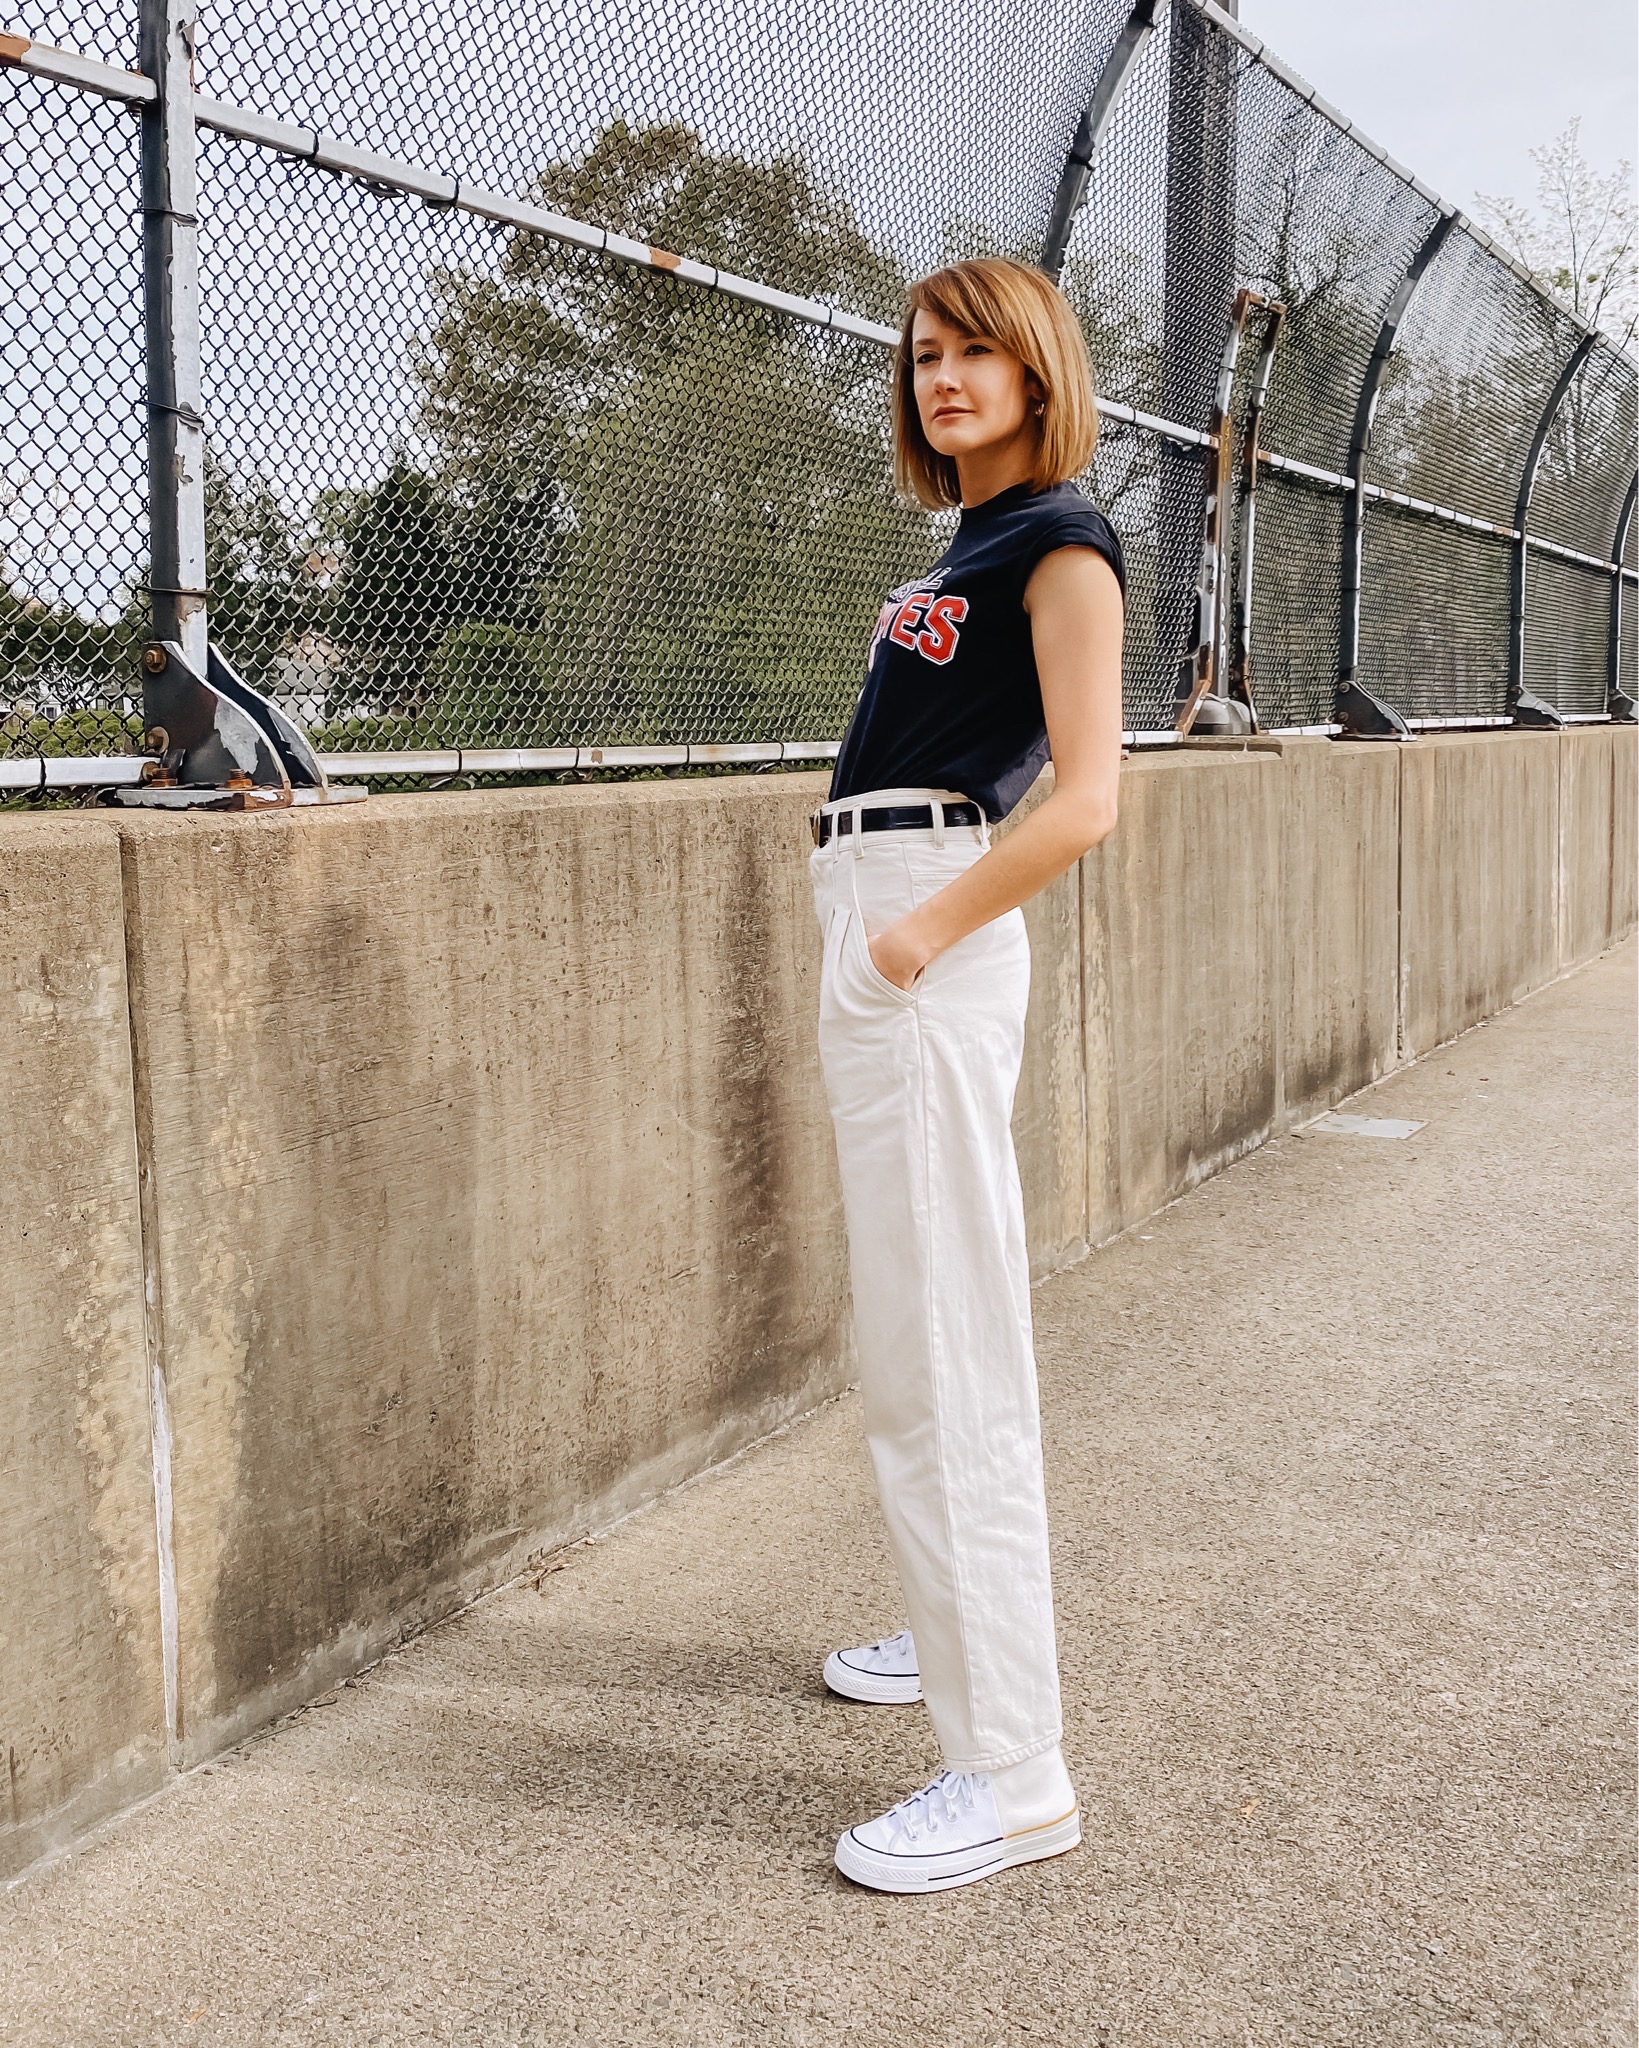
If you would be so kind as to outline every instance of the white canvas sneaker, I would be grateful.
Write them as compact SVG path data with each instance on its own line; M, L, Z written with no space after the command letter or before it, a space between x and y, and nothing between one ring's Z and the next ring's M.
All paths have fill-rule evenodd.
M1076 1847L1080 1840L1079 1808L1073 1803L1058 1819L1005 1834L989 1776L947 1771L922 1790L875 1820L847 1830L838 1840L835 1857L838 1870L857 1883L878 1890L903 1894L939 1891L969 1884L1016 1865L1057 1855Z
M835 1651L827 1658L822 1676L829 1689L845 1698L873 1704L911 1704L923 1699L912 1633L907 1629L872 1645Z

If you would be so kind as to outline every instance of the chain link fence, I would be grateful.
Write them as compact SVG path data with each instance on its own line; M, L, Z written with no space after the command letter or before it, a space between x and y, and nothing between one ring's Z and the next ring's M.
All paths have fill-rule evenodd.
M88 754L124 751L141 736L139 651L151 628L145 583L147 551L146 430L143 389L143 272L137 124L121 105L19 73L0 70L0 430L0 754L58 751ZM135 24L122 6L119 23L93 12L43 15L40 26L117 63L135 59Z
M1414 721L1621 714L1634 691L1635 363L1539 292L1484 235L1357 133L1225 15L1198 0L1013 0L983 11L934 0L840 11L820 0L497 7L481 16L304 1L284 11L144 0L142 22L126 6L21 9L0 41L7 405L0 413L0 752L86 755L136 748L158 534L180 516L165 468L149 493L154 361L145 362L140 49L173 32L194 52L199 311L165 335L198 355L209 639L335 756L473 750L834 746L851 711L880 594L938 553L952 524L892 497L885 398L905 282L945 259L1003 253L1055 267L1090 341L1106 417L1087 488L1120 529L1131 562L1125 720L1137 734L1169 731L1204 633L1222 691L1230 591L1244 619L1247 691L1265 728L1333 727L1364 701ZM1255 455L1248 451L1258 350L1249 342L1223 386L1232 304L1243 287L1284 308ZM1219 475L1218 557L1204 543Z

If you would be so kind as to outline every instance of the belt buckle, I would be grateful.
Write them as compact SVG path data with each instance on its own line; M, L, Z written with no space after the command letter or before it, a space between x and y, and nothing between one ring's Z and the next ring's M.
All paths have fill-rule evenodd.
M817 807L811 812L809 822L814 845L817 849L823 844L821 833L821 821L823 814L822 807Z

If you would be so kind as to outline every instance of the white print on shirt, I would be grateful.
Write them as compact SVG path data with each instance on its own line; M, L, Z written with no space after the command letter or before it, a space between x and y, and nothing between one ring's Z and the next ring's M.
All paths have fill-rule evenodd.
M907 650L918 652L939 666L949 662L958 648L960 626L968 611L967 599L952 595L937 595L943 574L893 590L882 606L870 646L867 667L884 637Z

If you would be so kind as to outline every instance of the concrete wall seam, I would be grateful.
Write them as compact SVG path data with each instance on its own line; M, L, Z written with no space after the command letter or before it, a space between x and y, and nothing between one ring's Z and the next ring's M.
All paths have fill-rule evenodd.
M157 1253L158 1231L152 1140L152 1108L137 1005L133 995L132 960L141 956L141 927L137 909L132 854L128 834L118 833L127 1021L132 1083L132 1117L137 1176L137 1211L142 1263L143 1313L149 1409L150 1478L156 1534L157 1586L165 1727L172 1766L178 1759L178 1608L175 1573L171 1419L165 1378L162 1280Z

